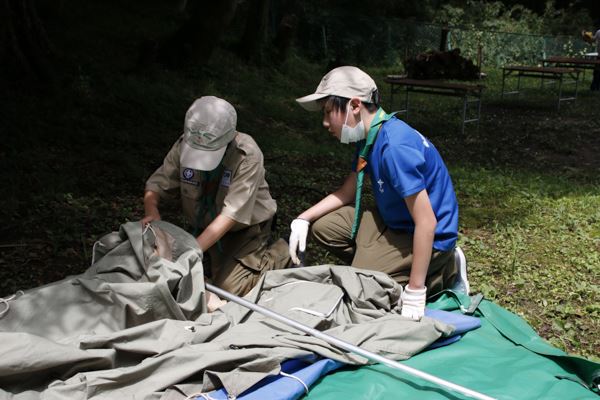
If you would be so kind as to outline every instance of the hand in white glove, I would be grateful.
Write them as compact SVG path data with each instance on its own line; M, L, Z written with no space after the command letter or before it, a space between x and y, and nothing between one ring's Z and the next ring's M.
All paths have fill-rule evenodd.
M306 245L309 226L310 222L304 219L296 218L290 223L291 231L289 239L289 253L293 263L297 265L301 263L297 252L304 252L306 249Z
M405 317L410 318L414 320L418 320L423 316L425 311L426 295L426 287L423 287L423 289L413 289L407 284L405 287L401 297L402 302L402 306L401 315Z

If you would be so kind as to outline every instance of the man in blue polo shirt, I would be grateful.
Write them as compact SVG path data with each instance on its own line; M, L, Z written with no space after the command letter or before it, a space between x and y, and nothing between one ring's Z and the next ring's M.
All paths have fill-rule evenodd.
M458 224L458 205L449 173L439 153L432 143L419 132L379 107L379 96L375 81L357 67L345 66L334 69L326 74L313 94L297 99L301 106L310 111L324 111L323 126L342 143L357 143L357 154L350 173L341 187L302 213L292 221L289 244L290 254L294 263L299 263L298 253L305 250L309 227L315 240L353 267L377 270L387 273L404 286L402 297L402 315L416 320L423 316L427 294L431 295L456 284L459 267L454 258L464 260L464 256L456 247ZM361 212L361 192L365 175L370 177L376 208ZM465 266L463 266L463 290L468 291Z

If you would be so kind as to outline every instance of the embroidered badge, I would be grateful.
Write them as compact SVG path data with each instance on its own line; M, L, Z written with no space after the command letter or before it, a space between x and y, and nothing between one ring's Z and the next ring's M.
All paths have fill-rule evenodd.
M194 175L194 171L193 170L189 168L185 168L182 173L183 178L188 181L192 179Z
M223 173L222 179L221 182L221 186L225 187L229 187L231 183L231 181L232 171L230 170L225 169Z
M383 182L380 178L377 182L379 186L379 191L380 193L384 193L383 184L384 186L384 180Z

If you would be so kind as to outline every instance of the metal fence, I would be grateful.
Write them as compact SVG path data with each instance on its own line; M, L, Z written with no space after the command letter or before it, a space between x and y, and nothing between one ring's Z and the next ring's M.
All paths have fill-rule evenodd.
M349 21L345 18L314 18L306 22L303 31L304 38L299 45L308 56L320 60L324 59L339 63L384 66L400 66L406 58L428 50L439 49L442 29L439 25L396 19L360 20ZM497 67L509 64L537 65L541 63L541 59L551 56L565 56L580 55L592 51L591 47L577 36L553 36L466 29L458 27L449 27L447 49L459 48L462 55L477 64L480 57L483 67Z

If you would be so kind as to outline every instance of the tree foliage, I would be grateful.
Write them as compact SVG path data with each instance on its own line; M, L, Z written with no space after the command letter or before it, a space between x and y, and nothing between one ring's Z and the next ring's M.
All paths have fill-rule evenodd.
M543 12L539 14L520 4L507 5L500 1L486 2L479 0L468 0L465 6L460 7L449 4L444 4L435 19L437 23L453 27L451 35L451 46L461 48L463 54L473 59L478 56L479 48L483 53L483 65L499 66L514 62L536 64L548 55L574 55L583 51L586 47L577 36L582 26L589 26L591 18L585 10L570 8L557 10L551 1L546 2ZM571 36L559 36L562 32Z
M327 60L330 67L345 63L369 65L383 64L388 65L398 64L410 56L426 50L439 48L441 26L453 27L454 42L469 47L461 50L463 55L474 56L481 41L485 42L487 61L500 62L519 58L524 54L534 54L536 59L546 50L547 44L538 38L502 36L499 32L516 34L577 35L582 28L592 29L592 17L588 11L588 7L600 8L596 3L587 0L538 2L511 0L497 1L469 0L465 1L417 0L396 1L376 0L369 2L362 0L172 0L166 3L159 0L132 0L123 5L115 0L106 0L108 5L116 9L123 6L143 12L159 12L170 7L171 11L162 15L164 27L147 32L139 47L137 65L143 67L157 64L171 69L196 68L207 65L215 49L222 46L233 50L245 60L257 64L281 65L293 50L313 60ZM0 56L3 60L1 68L15 75L38 81L52 81L57 69L72 68L55 62L50 38L46 33L44 17L50 17L66 31L70 29L69 22L61 22L60 9L78 10L82 17L92 21L95 16L82 14L96 1L82 2L74 0L0 0ZM566 51L574 51L570 45L564 44ZM500 54L501 49L507 49L508 54ZM43 10L41 19L37 9ZM432 29L426 24L437 24ZM131 54L134 64L135 54Z
M237 0L222 0L218 1L204 0L188 0L185 5L185 11L187 11L187 17L182 25L172 34L162 41L158 47L156 58L163 65L176 68L191 64L202 65L209 60L215 48L234 17L237 5Z
M448 3L441 6L440 10L434 18L434 22L463 28L514 33L521 33L551 35L576 35L583 27L592 25L592 19L587 9L575 8L572 3L566 8L556 8L553 1L546 1L543 11L539 13L521 4L508 5L504 2L498 1L468 0L459 6Z

